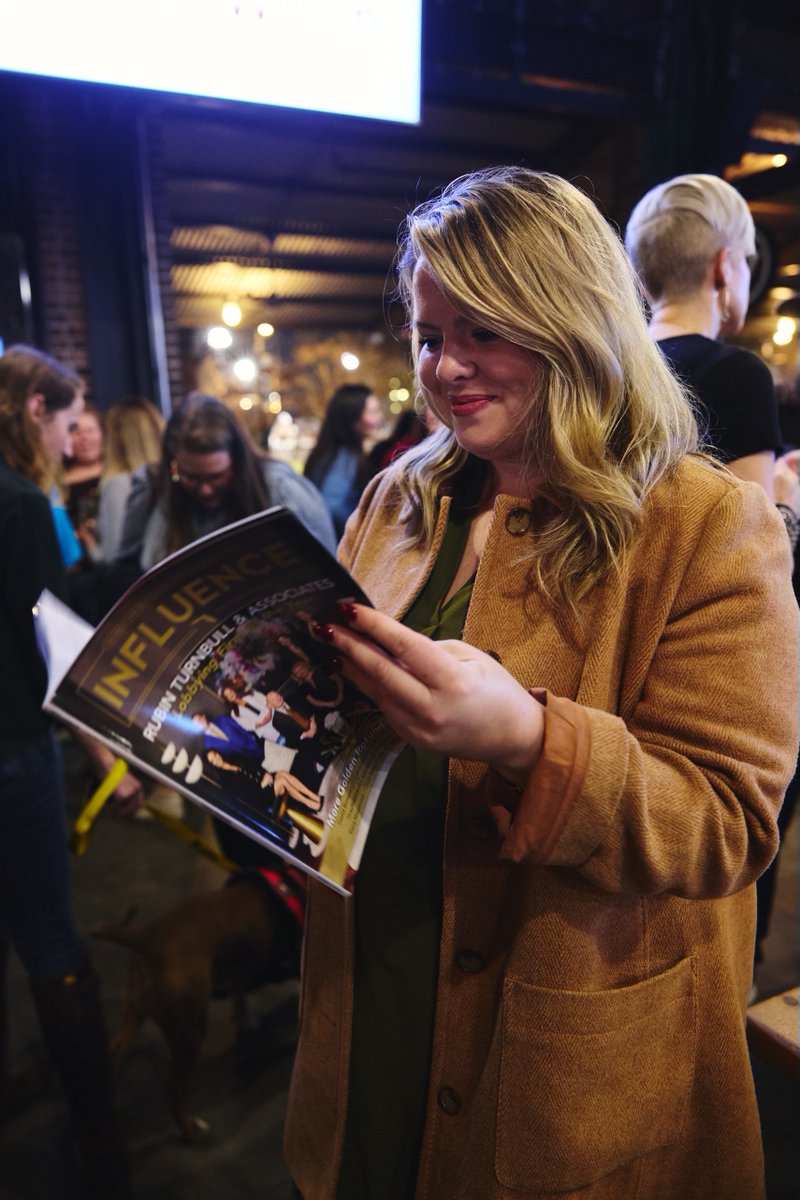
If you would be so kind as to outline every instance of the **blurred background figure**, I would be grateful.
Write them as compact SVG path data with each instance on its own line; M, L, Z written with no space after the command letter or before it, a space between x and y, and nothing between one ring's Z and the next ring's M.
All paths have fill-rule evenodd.
M156 468L143 467L134 472L117 559L134 557L140 569L145 571L176 550L231 523L277 505L285 506L330 550L336 549L332 523L317 489L285 463L271 459L257 448L239 419L222 401L202 393L192 393L173 413L165 429L161 456Z
M14 1108L14 1078L6 1069L5 964L10 939L26 971L42 1034L66 1096L85 1176L85 1195L93 1200L128 1197L127 1168L116 1125L112 1078L98 983L72 914L63 774L59 744L42 708L47 672L37 648L32 609L44 587L63 597L67 584L48 497L63 455L73 456L72 435L84 405L80 378L30 346L12 346L0 359L0 541L4 569L0 589L0 656L2 660L2 731L0 743L0 1110Z
M348 384L338 388L328 403L316 443L305 464L305 475L319 488L332 518L337 537L341 537L347 518L357 505L369 472L364 446L373 442L383 424L383 412L380 402L366 385Z
M407 450L418 444L441 424L427 404L423 404L419 410L409 409L402 412L398 417L394 427L389 436L376 442L368 454L366 476L367 480L388 466Z
M79 534L84 526L91 528L97 514L100 482L104 467L105 442L104 419L99 410L91 405L87 405L79 417L72 439L72 455L64 460L62 484L67 512L74 527Z
M105 421L106 445L104 468L100 480L99 495L92 556L97 561L110 562L116 557L121 539L127 501L131 490L133 473L140 468L157 464L160 460L165 422L160 412L151 401L142 397L134 396L119 401L108 410Z
M700 425L712 450L738 477L759 482L774 500L774 462L783 449L774 384L769 369L757 356L738 346L727 346L717 340L741 331L749 304L750 272L755 253L755 228L745 200L732 186L714 175L695 174L676 177L651 189L632 210L624 241L649 299L651 310L650 333L677 374L688 383L700 403Z
M672 367L689 386L699 403L699 423L710 449L740 478L757 482L778 505L795 552L798 539L798 454L784 452L776 391L770 371L760 358L742 347L726 345L718 339L738 334L744 323L749 305L750 273L755 254L754 220L743 197L725 181L713 175L693 174L676 177L651 189L635 206L628 223L624 242L644 286L651 308L650 332ZM761 961L770 919L778 860L777 856L757 881L756 965ZM781 841L795 809L799 783L797 772L788 789L778 821ZM754 983L750 1001L759 996Z

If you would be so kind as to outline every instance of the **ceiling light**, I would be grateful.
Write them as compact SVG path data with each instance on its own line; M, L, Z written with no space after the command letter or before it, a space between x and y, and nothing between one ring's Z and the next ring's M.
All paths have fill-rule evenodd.
M253 381L256 377L257 373L257 365L251 358L242 358L233 363L233 371L237 378L242 382L248 383Z
M797 323L792 317L782 316L778 319L776 330L771 338L776 345L782 346L789 345L793 339L797 329Z
M360 365L360 360L357 355L351 352L343 352L340 357L341 366L346 370L351 371L357 370Z
M222 318L226 325L231 326L235 326L239 325L242 319L242 312L240 306L232 300L224 304L222 308Z
M268 322L262 322L257 327L257 333L266 338L270 337L274 334L275 330L274 326Z
M209 329L207 335L207 343L212 349L219 350L224 350L231 346L233 339L231 334L228 329L222 326L216 326Z

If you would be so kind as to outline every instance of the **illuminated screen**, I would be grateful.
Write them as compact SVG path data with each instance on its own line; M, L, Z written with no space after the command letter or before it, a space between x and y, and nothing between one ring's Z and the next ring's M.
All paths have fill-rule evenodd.
M23 0L4 21L0 45L0 69L39 75L413 123L420 118L421 0L118 0Z

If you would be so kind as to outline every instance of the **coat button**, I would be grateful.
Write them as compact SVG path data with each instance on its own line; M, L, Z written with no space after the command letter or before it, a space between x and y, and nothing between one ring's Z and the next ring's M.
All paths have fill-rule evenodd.
M438 1097L438 1102L439 1106L447 1115L454 1116L460 1112L461 1106L461 1099L457 1092L451 1088L444 1087L439 1090Z
M476 974L481 972L486 966L486 962L483 956L476 951L469 949L461 949L456 954L456 965L463 973L470 974Z
M528 532L531 524L531 514L530 510L523 508L514 508L508 514L506 518L506 527L508 532L514 536L521 536Z

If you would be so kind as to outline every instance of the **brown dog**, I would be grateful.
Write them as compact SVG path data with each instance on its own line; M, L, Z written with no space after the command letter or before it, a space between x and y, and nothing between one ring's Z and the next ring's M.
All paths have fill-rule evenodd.
M134 924L134 909L120 922L93 929L92 936L128 947L131 951L125 1004L120 1026L111 1044L114 1067L119 1068L139 1027L149 1017L159 1026L170 1048L171 1060L168 1093L173 1116L185 1140L196 1143L206 1141L210 1132L208 1122L187 1112L188 1091L207 1027L209 1002L215 994L231 994L240 1019L243 1013L245 992L262 983L279 981L298 975L304 887L299 873L280 864L273 870L236 875L221 890L191 895L170 910L146 922Z

